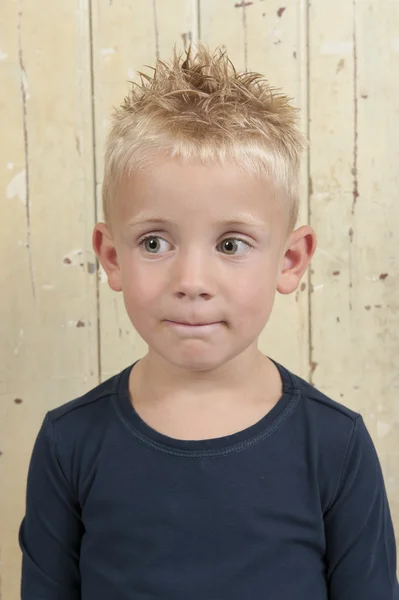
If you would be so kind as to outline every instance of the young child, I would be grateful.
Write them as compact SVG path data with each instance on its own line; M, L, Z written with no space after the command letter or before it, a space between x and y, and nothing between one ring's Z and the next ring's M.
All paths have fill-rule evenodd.
M294 230L298 208L298 172L303 139L297 129L297 115L285 96L272 89L258 73L237 73L223 49L212 54L202 44L166 64L158 60L153 78L145 77L116 112L107 145L103 191L105 222L96 225L92 242L113 290L122 292L131 324L149 346L146 356L83 396L48 412L35 442L28 473L26 511L18 536L23 555L22 600L398 600L394 533L381 469L372 440L360 415L333 401L257 349L258 338L269 319L276 293L294 293L316 248L315 232L307 225Z

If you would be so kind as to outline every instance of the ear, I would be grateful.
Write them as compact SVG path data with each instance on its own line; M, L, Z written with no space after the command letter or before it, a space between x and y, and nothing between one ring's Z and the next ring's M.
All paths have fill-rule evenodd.
M112 290L117 291L122 291L121 276L116 249L113 242L108 226L104 223L97 223L94 229L92 240L93 248L108 278L108 283Z
M302 226L291 234L287 243L282 268L278 278L277 291L282 294L290 294L296 290L303 275L306 270L313 255L316 249L317 243L315 232L310 226Z

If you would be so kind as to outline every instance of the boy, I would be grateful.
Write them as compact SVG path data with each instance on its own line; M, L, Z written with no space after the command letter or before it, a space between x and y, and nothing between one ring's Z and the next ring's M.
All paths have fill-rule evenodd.
M170 65L158 61L154 76L133 90L117 114L107 143L103 192L105 222L96 225L92 243L113 290L122 292L130 321L149 347L146 356L85 395L47 413L33 450L28 476L26 513L18 535L23 555L22 600L331 600L393 600L399 597L396 575L396 552L392 522L379 461L361 416L333 401L259 351L256 343L268 320L276 293L294 293L316 248L315 233L307 225L294 230L297 215L299 157L304 141L296 129L296 114L285 96L276 93L257 73L237 74L223 51L212 54L201 45L193 55L190 49L183 60L175 53Z

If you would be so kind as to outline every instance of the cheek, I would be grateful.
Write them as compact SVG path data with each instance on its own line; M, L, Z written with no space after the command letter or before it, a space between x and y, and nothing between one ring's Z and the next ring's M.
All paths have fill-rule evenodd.
M134 307L139 309L150 306L159 293L159 279L152 277L147 266L141 265L136 261L132 260L131 254L127 253L121 256L119 260L121 271L123 294L126 306Z
M277 272L276 268L270 265L264 265L261 269L257 269L252 273L247 273L245 277L239 278L231 292L232 301L231 307L234 312L234 319L238 326L248 327L249 318L252 323L256 323L267 321L274 302L277 284Z
M265 277L257 277L256 279L238 284L236 288L237 292L235 303L241 314L252 314L255 318L256 315L268 310L273 300L276 289L276 283L273 277L263 276Z

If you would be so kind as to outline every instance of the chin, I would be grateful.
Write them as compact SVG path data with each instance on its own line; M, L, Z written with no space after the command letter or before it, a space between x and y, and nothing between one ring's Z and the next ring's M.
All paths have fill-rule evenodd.
M241 353L238 347L234 353L231 348L211 347L204 345L201 348L197 343L192 345L187 344L185 348L175 348L171 350L170 347L164 349L153 347L154 351L161 356L164 361L180 369L190 372L213 372L223 367Z
M213 358L209 355L209 352L188 352L181 355L176 355L172 352L163 357L165 360L176 367L183 369L187 371L197 372L213 370L226 362L226 360Z

